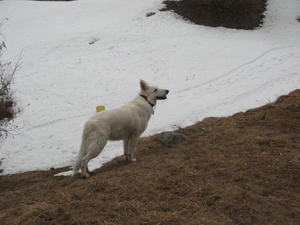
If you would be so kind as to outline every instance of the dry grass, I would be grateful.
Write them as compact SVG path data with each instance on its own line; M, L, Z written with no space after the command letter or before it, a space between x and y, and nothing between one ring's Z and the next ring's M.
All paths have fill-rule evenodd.
M93 173L89 179L83 179L67 177L54 177L55 172L67 170L63 168L44 172L34 172L0 177L0 202L0 224L103 224L126 224L130 225L155 224L167 225L234 224L299 224L300 218L300 103L300 89L286 96L282 96L274 103L225 118L208 118L193 126L175 132L189 137L185 142L170 147L163 141L161 134L140 140L136 149L137 163L126 164L120 156Z

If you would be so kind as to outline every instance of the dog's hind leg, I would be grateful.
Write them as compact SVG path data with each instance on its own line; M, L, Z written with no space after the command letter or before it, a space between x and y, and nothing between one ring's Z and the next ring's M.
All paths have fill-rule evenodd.
M90 160L96 157L101 153L107 142L108 141L104 138L100 138L99 140L95 141L92 142L89 146L87 150L87 154L86 155L82 160L81 169L81 173L84 177L88 178L89 176L88 164Z
M85 139L82 139L81 146L76 160L73 166L73 176L74 176L79 173L78 172L81 167L82 163L82 158L85 156L86 152L87 144Z

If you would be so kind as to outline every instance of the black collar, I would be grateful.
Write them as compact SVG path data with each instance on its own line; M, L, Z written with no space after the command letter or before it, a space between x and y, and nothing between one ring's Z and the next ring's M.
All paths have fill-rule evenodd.
M156 105L151 103L150 103L145 95L140 94L140 96L146 100L150 105L152 108Z

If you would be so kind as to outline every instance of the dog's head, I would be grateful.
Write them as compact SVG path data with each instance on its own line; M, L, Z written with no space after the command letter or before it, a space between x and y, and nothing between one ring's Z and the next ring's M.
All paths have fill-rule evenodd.
M150 86L146 81L142 80L140 80L140 86L141 88L140 95L143 95L147 97L147 101L153 105L157 104L156 103L156 100L162 100L167 99L167 95L169 92L169 90L163 89L161 89L156 86Z

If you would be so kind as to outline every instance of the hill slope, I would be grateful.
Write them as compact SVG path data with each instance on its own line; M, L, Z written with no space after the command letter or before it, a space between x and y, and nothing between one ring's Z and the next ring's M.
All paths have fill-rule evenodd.
M53 175L62 169L45 172L32 172L0 177L1 206L0 215L1 224L157 224L174 225L179 224L297 224L300 219L300 145L300 89L279 98L276 102L225 118L208 118L193 126L176 131L171 138L176 134L185 135L187 139L178 145L165 133L141 139L138 144L136 152L137 163L126 164L120 156L93 173L89 179L81 179L69 177L54 177Z

